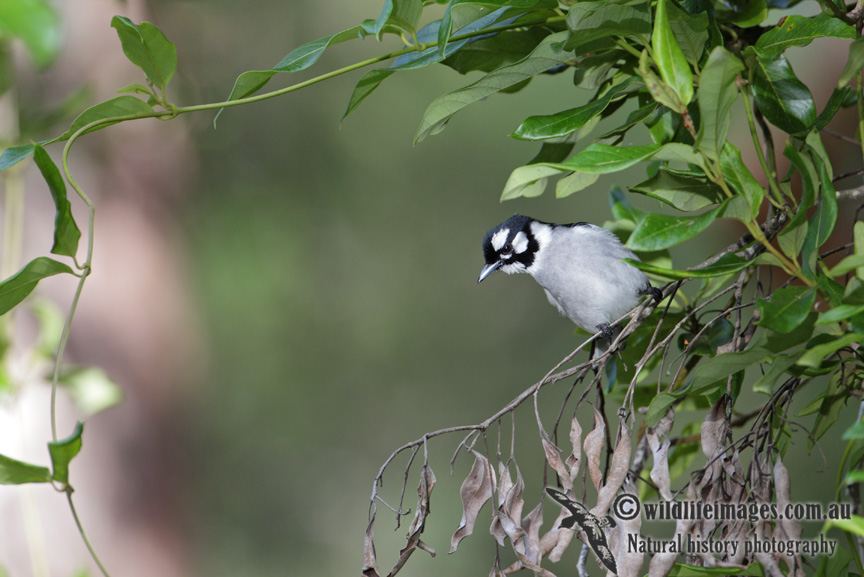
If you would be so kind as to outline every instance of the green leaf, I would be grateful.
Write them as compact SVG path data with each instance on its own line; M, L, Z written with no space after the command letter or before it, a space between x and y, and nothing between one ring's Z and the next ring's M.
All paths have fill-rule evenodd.
M22 161L31 155L34 150L34 144L26 144L5 149L0 157L0 171L6 170Z
M864 313L864 305L839 305L821 314L816 324L828 324L841 321L862 313Z
M726 254L711 265L701 268L689 270L677 270L658 267L630 259L625 259L625 261L639 269L665 278L676 279L699 278L709 278L722 276L734 273L744 269L752 263L749 261L731 254Z
M849 564L853 559L852 554L844 547L838 546L833 555L821 555L819 565L814 577L847 577L849 574L847 570Z
M349 103L342 117L342 121L346 118L387 78L396 72L395 70L383 69L369 70L358 82L354 89L350 98Z
M380 15L376 22L372 31L379 39L386 27L393 27L411 34L415 32L415 29L423 10L422 0L385 0L384 6Z
M713 209L698 216L678 217L653 213L649 213L641 220L636 229L628 240L626 246L632 250L643 251L651 251L672 247L695 236L707 228L714 220L720 216L726 207L726 202Z
M115 91L115 93L120 94L126 94L130 93L134 94L138 94L149 97L153 95L153 91L147 87L137 83L133 84L130 84Z
M682 115L687 109L680 99L675 90L654 73L651 68L647 50L641 52L638 71L640 76L645 83L648 91L654 100L659 104Z
M111 22L111 26L116 29L124 52L130 61L143 70L148 79L155 85L164 90L176 71L177 65L177 54L175 45L166 39L163 33L155 26L148 22L143 22L139 25L134 24L130 19L122 16L114 16Z
M559 32L546 37L529 56L518 62L489 73L479 80L465 87L436 98L429 106L425 112L414 139L415 144L430 135L439 133L454 114L466 106L526 80L570 59L573 54L563 51L556 51L555 46L564 40L567 32Z
M714 4L718 9L716 13L716 18L723 21L731 22L743 28L753 27L761 23L768 15L768 3L764 0L728 0ZM733 8L730 10L719 9L722 7Z
M808 440L811 447L814 441L820 439L836 422L843 407L847 396L846 392L840 389L839 378L839 373L837 373L831 378L829 386L823 395L818 414L811 433L811 437Z
M531 53L549 32L541 27L532 27L524 30L514 30L504 31L487 38L473 39L458 50L447 56L443 63L461 74L465 74L472 71L491 72L503 66L517 62ZM460 29L457 34L463 33ZM435 48L436 53L441 55Z
M552 8L557 7L557 3L550 0L451 0L441 21L438 33L438 49L441 55L444 55L448 45L452 31L460 28L459 24L464 25L471 21L487 14L493 9L507 7L528 10L532 8L536 9L543 7ZM458 13L466 9L469 16L465 18L460 18Z
M802 263L804 272L812 275L816 267L816 259L818 255L818 250L829 238L834 228L838 214L838 204L834 187L822 161L817 157L817 164L822 185L821 202L809 222L808 230L802 248Z
M637 192L662 201L681 211L695 211L721 202L725 198L721 188L706 178L703 173L683 172L661 167L653 177L636 185L630 187L631 192Z
M855 31L854 27L825 13L821 13L812 18L798 15L790 15L780 21L777 26L770 29L759 37L756 46L765 57L772 58L780 55L788 48L806 46L818 38L829 37L849 39L855 39Z
M651 44L654 51L654 58L664 82L673 89L681 102L685 106L691 101L693 94L693 79L689 64L677 42L670 26L666 5L668 0L658 0L656 10Z
M831 528L837 528L843 531L856 535L860 537L864 537L864 518L853 514L850 519L843 519L829 520L825 525L823 529L823 533L828 531Z
M571 32L565 45L565 50L573 50L607 36L619 36L634 40L643 46L647 45L652 31L651 20L651 2L646 0L605 0L601 1L578 2L570 6L567 17L567 25Z
M61 25L60 20L51 3L45 0L5 0L0 3L0 40L9 37L19 38L24 44L34 61L39 68L44 68L51 64L60 51L61 45Z
M788 333L801 324L811 311L815 303L816 294L814 290L806 287L796 286L789 286L775 291L772 295L770 300L757 299L757 307L762 314L757 324L781 333Z
M669 24L679 46L688 62L693 65L698 64L709 40L709 20L706 10L695 14L689 14L681 10L673 3L667 3L666 7L668 15Z
M791 142L787 142L783 155L790 159L800 174L802 191L797 212L788 223L785 230L780 234L783 235L788 230L793 229L802 223L806 224L808 209L812 206L816 199L816 193L819 181L819 176L814 163L809 154L803 154L796 149Z
M631 221L633 223L638 223L646 213L635 208L620 188L614 187L610 191L610 209L615 219Z
M840 109L854 104L856 98L855 89L850 86L842 86L844 87L834 89L830 97L823 110L817 118L814 128L819 131L826 127Z
M42 146L37 144L34 153L34 160L48 185L56 208L54 232L54 241L51 251L54 254L69 256L74 258L77 252L78 244L81 234L75 222L71 212L71 204L68 200L65 183L58 168Z
M508 179L501 196L501 201L514 199L520 197L525 197L529 198L541 195L545 189L546 183L549 177L561 174L566 171L544 163L539 163L523 166L518 168L513 171Z
M153 112L152 107L142 100L133 96L126 95L113 98L88 108L74 120L69 130L60 136L50 141L50 143L69 139L74 133L93 122L114 117L131 117L148 115ZM114 120L88 129L85 134L97 131L117 123L120 120Z
M722 317L713 321L703 333L694 341L690 343L690 350L693 354L707 356L713 356L717 354L717 348L730 342L734 335L734 325L728 320ZM692 333L681 334L688 340L694 336Z
M720 577L724 575L739 575L755 577L764 577L764 571L759 563L752 563L744 568L705 567L682 564L675 564L671 570L666 577Z
M64 485L69 485L69 464L74 457L80 452L82 444L82 438L84 423L79 421L76 425L75 429L71 435L65 439L54 442L49 442L48 447L52 462L53 472L52 479Z
M795 355L785 355L775 358L770 367L762 376L757 379L752 388L754 392L770 395L772 394L774 386L777 382L786 372L789 368L795 364Z
M58 381L67 391L77 406L88 416L103 411L120 403L123 399L123 393L120 387L110 379L103 369L96 367L64 367Z
M51 481L51 475L49 470L45 467L30 464L13 459L0 454L0 484L5 485L10 485L30 483L43 483Z
M844 275L856 269L864 268L864 254L854 254L846 257L839 263L836 265L828 272L829 276L835 277Z
M765 190L743 162L740 151L730 143L726 142L720 157L720 168L725 180L735 191L747 198L751 208L751 215L753 219L757 217L765 195Z
M724 147L731 118L731 108L738 96L738 90L735 79L745 69L740 60L722 47L717 47L710 54L700 77L698 99L700 114L700 123L695 146L711 158L717 159Z
M563 198L582 190L595 183L599 178L600 174L591 174L580 172L576 172L564 177L557 182L556 187L556 198Z
M596 96L586 105L547 116L531 116L524 121L510 137L522 140L540 140L565 136L580 129L593 118L605 110L610 103L629 84L633 77L631 77L610 88L601 96Z
M838 87L843 87L853 79L864 67L864 36L852 42L849 47L849 56L846 64L838 80Z
M864 334L855 333L851 333L844 336L823 344L817 345L809 349L797 360L796 364L814 368L818 368L824 358L851 344L860 342L864 338Z
M72 270L66 265L47 257L39 257L31 261L14 275L0 282L0 315L5 314L26 298L35 288L39 281L50 276L63 273L74 274Z
M285 56L272 69L247 71L239 75L227 100L231 101L238 100L253 95L266 85L273 76L280 72L289 73L303 70L314 64L328 47L354 39L361 38L368 34L360 25L338 33L306 43L295 49ZM224 109L221 108L214 119L214 124Z
M752 49L755 54L753 66L753 91L757 106L767 120L782 130L793 135L801 135L809 131L816 121L816 108L812 95L807 87L795 75L788 61L782 55L773 59L765 57L757 50Z
M668 410L676 401L680 395L665 392L661 392L652 399L648 407L644 421L645 426L652 427L656 425L666 414Z
M842 437L843 440L864 439L864 421L858 421L848 428L844 433Z

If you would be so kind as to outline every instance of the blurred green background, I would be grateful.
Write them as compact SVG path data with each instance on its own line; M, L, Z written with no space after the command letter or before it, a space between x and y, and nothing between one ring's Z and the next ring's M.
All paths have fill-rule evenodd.
M591 93L573 89L571 75L541 76L518 94L495 96L456 115L443 133L413 147L412 136L431 99L474 80L439 66L392 76L340 127L340 119L360 71L273 100L226 110L214 131L209 113L181 119L191 135L194 163L188 190L171 204L186 259L185 286L205 351L198 381L171 400L155 422L166 441L146 462L171 479L160 485L171 505L159 520L172 529L183 562L197 575L359 575L372 479L391 450L431 430L482 421L535 381L580 342L570 323L549 306L541 290L527 277L494 277L477 286L483 233L516 212L555 222L608 221L608 188L641 181L644 172L602 178L585 192L558 201L549 193L538 199L497 202L510 171L531 159L538 147L506 138L526 115L549 113L583 103ZM182 105L223 100L240 71L270 67L296 46L378 16L381 0L297 2L159 1L150 2L147 15L177 45L180 65L174 84L174 100ZM424 540L440 553L434 560L418 550L404 575L487 575L495 552L488 530L488 507L481 513L475 536L464 540L457 555L445 555L461 514L457 491L472 462L462 455L451 478L448 463L461 435L432 440L432 464L438 478ZM540 498L542 455L529 406L517 416L517 456L526 477L526 514ZM274 79L272 87L286 85L400 47L391 37L381 44L370 38L331 48L309 72ZM689 247L674 252L676 267L689 266L739 235L735 226L721 221ZM815 475L816 460L794 465L794 498L830 501L831 472ZM379 505L376 539L382 570L394 563L411 516L395 531L391 513ZM385 479L385 498L397 501L405 460L398 461ZM844 62L835 57L837 70L797 70L808 81L835 76ZM405 504L413 509L416 500L417 468L408 481ZM575 572L576 547L556 571L564 575ZM118 574L124 574L122 558L99 540ZM568 386L548 392L548 409L554 411ZM753 151L740 127L733 137L749 156ZM113 36L108 17L93 34ZM109 419L120 419L132 409L122 404ZM645 134L635 132L623 144L640 144ZM546 505L547 527L559 509ZM838 44L818 47L829 55ZM828 93L815 94L821 108ZM803 456L804 436L795 439Z

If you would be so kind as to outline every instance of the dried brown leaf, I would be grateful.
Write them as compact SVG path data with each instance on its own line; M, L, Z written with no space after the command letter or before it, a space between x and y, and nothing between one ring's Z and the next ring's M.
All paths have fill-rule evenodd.
M648 577L666 577L672 568L678 556L678 552L668 551L662 551L653 555L650 560ZM681 543L685 541L686 537L693 525L694 521L690 519L678 519L676 523L675 531L672 540L678 540L680 536ZM687 499L695 501L696 491L692 480L688 488ZM741 547L742 552L744 547Z
M365 533L364 546L364 561L362 573L365 577L380 577L379 570L376 559L375 549L374 545L373 520L368 525Z
M650 477L657 487L660 495L664 500L672 500L671 483L668 460L668 450L670 446L670 442L667 436L672 427L674 420L674 412L670 409L655 427L649 427L646 432L647 441L653 456L653 463Z
M524 483L520 470L516 465L517 478L515 484L512 480L509 469L510 468L499 462L499 471L500 481L498 485L498 506L489 531L503 547L505 538L510 538L514 545L520 542L523 532L521 525L521 516L524 503L522 496L524 488Z
M578 475L581 466L582 436L582 429L575 414L571 422L571 427L569 435L570 441L573 448L571 455L566 459L565 463L569 471L569 476L572 485Z
M560 450L554 444L545 432L541 432L541 439L546 457L547 463L556 471L560 483L565 491L571 490L573 486L570 476L560 458Z
M605 440L605 423L603 417L595 407L594 409L594 428L586 437L584 443L584 449L586 457L589 474L595 487L599 490L602 485L602 474L599 463Z
M643 554L636 550L631 550L628 541L628 535L640 535L642 519L640 514L632 519L626 520L618 519L616 527L610 532L610 550L614 552L618 577L640 577L643 563ZM624 492L632 494L639 493L631 481L627 481L623 486ZM614 542L614 550L611 546Z
M562 508L558 516L547 533L541 537L540 542L541 557L548 557L553 563L557 563L561 559L576 532L570 530L561 528L560 525L563 519L570 515L566 509Z
M521 568L525 568L534 572L535 576L544 577L556 577L554 573L543 568L538 564L533 562L524 554L517 552L517 555L522 566Z
M541 559L541 554L539 531L543 522L542 507L542 501L522 520L522 528L525 534L524 541L524 555L528 561L535 564L539 564ZM520 560L525 561L520 554ZM521 553L517 550L517 554Z
M778 455L773 470L777 508L782 511L791 503L791 482L788 470L783 464L780 455ZM784 515L783 518L778 520L778 524L787 538L796 541L800 540L802 529L800 522L797 520Z
M717 456L717 453L725 448L725 442L729 432L729 425L726 416L727 397L724 394L711 408L707 414L705 420L701 426L701 443L703 452L709 460Z
M495 489L495 477L494 472L487 458L473 449L475 460L471 470L462 485L460 490L463 506L463 514L459 527L451 539L450 554L456 551L461 540L472 534L478 513L486 502L492 497Z
M599 518L606 516L611 504L625 480L629 471L632 448L630 432L625 420L621 419L619 423L618 438L610 461L608 474L605 484L598 490L597 505L590 511Z

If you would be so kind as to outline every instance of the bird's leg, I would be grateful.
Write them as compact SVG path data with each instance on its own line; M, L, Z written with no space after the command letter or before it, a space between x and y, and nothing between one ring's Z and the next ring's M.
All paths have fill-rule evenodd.
M658 305L663 299L663 292L659 289L650 285L645 288L639 291L639 296L650 295L655 301Z
M602 323L595 326L599 331L603 333L603 335L607 341L611 343L615 335L614 331L610 325L606 323Z

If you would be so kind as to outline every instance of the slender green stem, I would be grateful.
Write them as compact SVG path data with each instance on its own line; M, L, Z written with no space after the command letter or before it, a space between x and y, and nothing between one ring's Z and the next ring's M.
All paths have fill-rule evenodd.
M84 542L97 566L105 577L110 577L110 575L98 556L95 550L90 542L77 513L72 497L72 492L71 488L67 488L66 493L69 506L76 524Z
M777 176L773 158L770 167L767 160L761 143L758 136L753 113L748 93L748 87L744 86L740 89L744 100L745 109L752 140L761 166L768 180L770 193L768 199L777 209L782 209L784 200L778 184L776 180Z
M862 141L862 156L864 156L864 102L862 102L862 98L864 98L864 81L862 81L862 72L859 71L856 76L857 90L857 101L858 123L858 129L859 137Z

